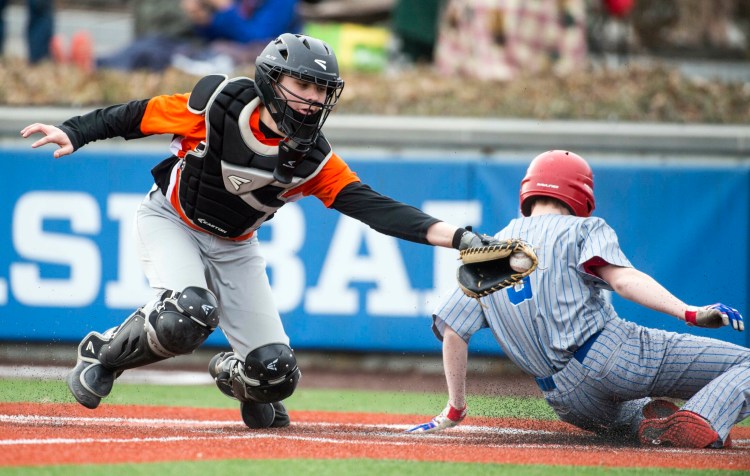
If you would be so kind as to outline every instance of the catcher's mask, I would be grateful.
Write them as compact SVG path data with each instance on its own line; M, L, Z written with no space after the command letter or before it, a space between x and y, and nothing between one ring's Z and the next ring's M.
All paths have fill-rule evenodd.
M287 142L291 148L303 153L308 151L313 146L324 123L340 97L344 84L339 75L339 68L335 54L330 46L323 41L304 35L285 33L269 43L256 59L255 81L259 96L267 108L280 131L287 136ZM281 74L326 87L325 101L321 103L312 102L294 94L280 85ZM316 112L309 114L296 112L289 102L295 102L318 108Z
M529 216L531 212L532 197L539 196L551 197L562 201L576 217L589 217L595 208L593 173L587 162L577 154L568 151L558 150L552 150L543 153L534 158L527 170L526 175L521 183L520 196L521 211L524 216Z

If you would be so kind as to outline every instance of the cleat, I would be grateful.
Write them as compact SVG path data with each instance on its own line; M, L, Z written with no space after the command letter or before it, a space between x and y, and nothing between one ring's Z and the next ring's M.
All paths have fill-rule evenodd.
M659 399L654 399L642 408L642 413L645 419L650 419L665 418L670 416L679 410L679 407L670 401Z
M733 441L732 443L731 433L729 436L728 434L726 438L722 443L722 439L718 439L710 445L709 444L709 448L718 449L729 449L733 447Z
M93 363L82 361L78 361L77 365L67 374L66 381L69 389L76 400L85 407L91 409L95 409L100 403L101 399L109 395L113 386L116 374L106 369L99 363Z
M251 429L280 428L284 428L289 426L291 421L287 411L282 402L266 403L259 403L250 401L240 403L241 415L244 423Z
M281 402L267 403L249 402L241 402L241 414L244 422L250 429L279 428L289 427L290 423L290 418L285 407Z
M221 352L213 357L209 364L209 373L214 380L217 386L222 393L231 398L237 398L233 392L231 382L231 372L232 366L238 362L233 352Z
M290 426L290 418L286 409L282 402L275 402L271 404L274 408L275 412L275 416L271 427L276 428L282 428Z
M251 429L263 429L271 427L275 420L276 412L273 404L269 403L258 403L250 401L240 403L241 415L244 423Z
M680 410L665 418L646 419L641 423L638 433L641 444L645 446L657 446L687 448L705 448L710 446L719 439L718 433L714 430L706 420L699 415L690 411Z

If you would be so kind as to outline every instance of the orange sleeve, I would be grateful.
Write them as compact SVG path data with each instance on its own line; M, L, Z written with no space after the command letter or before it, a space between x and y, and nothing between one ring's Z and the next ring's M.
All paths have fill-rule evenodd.
M320 199L326 207L330 208L340 191L347 185L351 183L360 181L356 174L351 170L344 160L334 153L332 155L319 173L311 180L289 191L286 195L291 196L299 194L306 196L313 195Z
M192 138L204 139L206 134L204 117L190 112L187 107L189 93L157 96L149 100L141 124L141 132L147 135L154 134L169 134Z

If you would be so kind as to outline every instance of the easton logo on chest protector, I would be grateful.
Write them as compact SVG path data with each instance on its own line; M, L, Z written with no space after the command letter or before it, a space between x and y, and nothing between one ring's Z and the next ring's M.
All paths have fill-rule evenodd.
M227 178L237 192L239 189L241 185L252 182L252 180L247 178L241 177L234 175L229 175Z

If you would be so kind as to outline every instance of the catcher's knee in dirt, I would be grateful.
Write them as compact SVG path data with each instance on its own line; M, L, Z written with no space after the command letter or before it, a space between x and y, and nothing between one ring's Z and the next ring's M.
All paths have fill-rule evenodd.
M218 325L219 320L217 299L209 290L198 287L187 287L182 292L170 291L165 292L149 314L145 316L141 309L132 314L124 323L103 335L94 333L90 334L79 347L79 355L88 354L95 357L106 368L116 371L120 371L145 365L178 355L191 353L201 345Z

